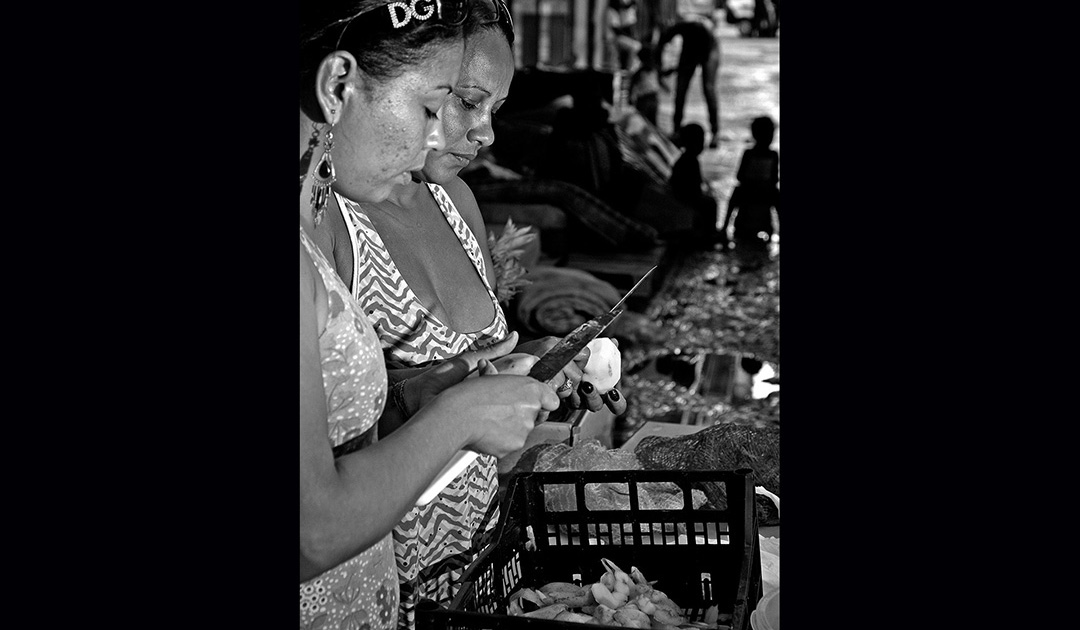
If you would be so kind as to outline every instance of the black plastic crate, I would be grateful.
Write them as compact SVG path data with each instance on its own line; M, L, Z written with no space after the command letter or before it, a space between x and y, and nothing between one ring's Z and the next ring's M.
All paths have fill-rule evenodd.
M448 609L425 600L417 609L417 630L498 629L526 628L569 629L601 626L506 615L509 595L524 587L536 588L553 581L592 584L604 571L600 558L607 558L628 573L633 565L680 606L687 621L700 621L709 607L717 604L720 614L730 614L732 630L748 630L750 613L762 595L757 525L755 521L753 472L747 469L735 471L670 471L658 470L524 473L514 478L501 507L502 521L496 542L475 560L463 577L462 584ZM658 482L676 485L683 504L679 509L644 509L638 486ZM622 484L610 488L625 489L628 509L591 510L585 496L599 487L591 484ZM705 505L693 510L692 491L706 484L723 484L726 506ZM544 489L577 499L569 502L570 511L552 511L545 508ZM531 526L535 549L526 548Z

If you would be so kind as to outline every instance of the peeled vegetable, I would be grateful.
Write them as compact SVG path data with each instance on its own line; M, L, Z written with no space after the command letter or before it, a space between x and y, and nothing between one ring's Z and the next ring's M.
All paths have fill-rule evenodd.
M614 388L621 378L621 355L618 348L610 338L600 337L589 342L587 346L590 351L590 357L584 370L582 380L589 382L595 387L598 393L604 394Z

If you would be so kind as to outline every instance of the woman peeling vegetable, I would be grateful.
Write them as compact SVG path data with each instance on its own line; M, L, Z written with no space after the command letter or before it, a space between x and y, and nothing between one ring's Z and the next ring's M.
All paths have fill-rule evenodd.
M445 145L429 152L422 170L413 172L413 181L398 182L384 200L372 202L357 201L335 193L316 235L320 246L373 325L390 368L393 385L390 396L401 412L400 417L383 416L378 429L381 439L410 424L409 418L419 410L417 380L408 377L469 351L511 338L500 303L482 215L470 190L456 175L485 147L493 143L492 117L506 99L514 72L512 19L503 0L474 0L464 26L465 44L459 77L438 116L444 129ZM415 606L422 597L446 605L454 595L462 572L487 543L499 522L497 458L481 454L429 504L412 508L394 529L393 538L401 593L400 626L413 627ZM576 408L601 409L605 404L620 414L627 403L612 386L602 391L582 379L590 354L584 350L551 383L558 396ZM517 345L512 354L493 361L494 369L503 374L525 375L540 356L558 341L550 338Z

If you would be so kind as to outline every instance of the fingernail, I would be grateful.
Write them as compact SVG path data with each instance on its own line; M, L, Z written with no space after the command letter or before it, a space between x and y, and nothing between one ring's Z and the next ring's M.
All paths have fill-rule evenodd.
M581 392L587 395L592 393L594 388L592 384L586 381L581 383L580 388Z
M609 399L613 402L617 402L620 398L620 395L617 389L611 389L608 395Z

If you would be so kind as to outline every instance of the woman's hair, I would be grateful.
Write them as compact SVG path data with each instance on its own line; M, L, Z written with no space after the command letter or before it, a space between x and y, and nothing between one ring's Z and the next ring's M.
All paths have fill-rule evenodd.
M302 111L316 123L326 122L316 97L317 93L315 82L319 66L328 55L336 50L346 50L353 54L361 71L378 82L384 82L404 73L408 67L426 60L432 53L430 47L461 39L463 35L462 26L450 26L434 21L403 29L364 29L365 20L350 20L362 12L389 4L389 0L309 0L300 3L300 106Z
M505 17L509 15L509 9L503 0L490 0L498 15L492 16L485 2L478 3L473 0L469 15L463 25L464 34L467 38L486 30L496 30L504 36L512 50L515 37L512 23ZM490 21L497 16L498 22Z

